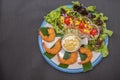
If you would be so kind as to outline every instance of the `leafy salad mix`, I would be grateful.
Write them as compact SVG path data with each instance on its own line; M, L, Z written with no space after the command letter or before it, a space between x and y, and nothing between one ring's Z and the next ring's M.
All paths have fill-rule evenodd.
M86 7L82 4L77 1L73 1L72 4L73 4L72 7L64 6L62 6L58 8L57 9L52 11L46 16L45 17L45 21L52 25L54 28L57 34L61 34L61 35L66 33L66 31L74 29L74 30L79 31L80 31L81 34L85 34L82 36L85 36L89 38L88 45L84 46L92 50L93 51L101 52L103 57L107 57L108 53L108 49L104 42L107 36L111 37L110 36L114 33L112 31L107 29L106 26L106 22L108 19L108 17L104 15L105 14L99 12L96 10L96 6L90 6Z

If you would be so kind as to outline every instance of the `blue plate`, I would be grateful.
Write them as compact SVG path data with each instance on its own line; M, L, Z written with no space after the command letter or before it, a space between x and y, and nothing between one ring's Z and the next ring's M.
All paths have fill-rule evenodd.
M79 73L84 72L83 68L72 69L59 67L58 64L55 63L44 54L45 51L44 50L42 43L42 39L38 34L38 41L40 50L43 57L51 66L60 71L68 73ZM92 63L93 68L94 67L99 63L101 62L102 58L102 54L98 54L100 55L98 56L97 57ZM47 24L46 21L43 21L41 25L41 27L43 27ZM106 37L105 41L106 47L108 44L108 37ZM72 5L67 5L68 7L72 7Z

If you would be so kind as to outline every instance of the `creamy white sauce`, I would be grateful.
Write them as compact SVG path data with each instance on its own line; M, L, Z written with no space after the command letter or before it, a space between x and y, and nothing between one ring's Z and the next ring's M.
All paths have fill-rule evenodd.
M67 35L63 38L62 43L63 49L69 52L73 52L77 50L80 46L80 40L78 36L74 35Z

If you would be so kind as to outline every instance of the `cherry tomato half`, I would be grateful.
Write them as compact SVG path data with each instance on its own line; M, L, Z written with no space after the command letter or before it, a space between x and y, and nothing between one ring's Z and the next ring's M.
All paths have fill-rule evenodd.
M93 37L94 36L97 35L98 31L97 32L97 28L93 28L90 33Z
M68 15L66 18L65 16L64 23L68 25L70 24L70 17Z
M84 29L85 26L83 25L85 25L82 21L79 26L81 28L79 29Z

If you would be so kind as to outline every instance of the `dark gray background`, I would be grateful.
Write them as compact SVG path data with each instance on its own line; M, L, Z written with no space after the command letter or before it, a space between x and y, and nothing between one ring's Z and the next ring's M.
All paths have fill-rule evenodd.
M109 39L109 49L110 53L109 57L105 59L99 64L91 71L86 73L74 74L69 74L58 71L50 66L51 65L47 64L40 53L38 45L37 36L37 31L45 15L52 10L60 6L61 5L70 4L72 0L0 0L0 80L120 80L120 52L120 47L119 49L120 43L119 44L120 36L120 9L119 11L120 5L120 0L79 0L87 6L90 5L96 5L98 10L108 16L109 18L108 24L108 28L114 31L114 32L113 36Z

